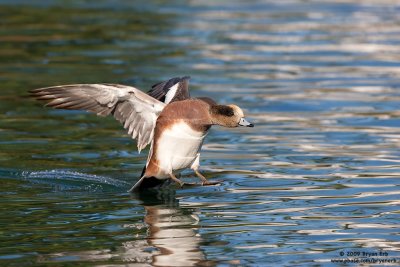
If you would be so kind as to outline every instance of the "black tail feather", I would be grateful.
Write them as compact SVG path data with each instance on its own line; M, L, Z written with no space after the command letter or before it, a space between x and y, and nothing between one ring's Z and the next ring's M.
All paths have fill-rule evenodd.
M142 191L147 189L154 188L163 184L166 180L161 180L154 177L144 177L145 172L146 170L146 166L144 166L139 181L128 191L131 192L138 191Z
M145 177L147 178L143 179L138 189L138 190L142 190L156 187L161 185L167 180L161 180L154 177Z
M146 170L146 165L145 165L142 170L142 172L140 176L140 177L144 177L143 176Z

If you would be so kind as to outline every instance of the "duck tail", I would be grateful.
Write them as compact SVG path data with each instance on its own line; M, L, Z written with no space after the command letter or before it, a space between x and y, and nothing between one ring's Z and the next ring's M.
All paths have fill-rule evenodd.
M156 187L163 184L165 181L166 180L162 180L155 178L157 177L150 176L152 177L148 177L144 175L146 170L146 166L144 166L140 177L141 177L136 183L128 192L132 193L135 192L143 191L143 190Z

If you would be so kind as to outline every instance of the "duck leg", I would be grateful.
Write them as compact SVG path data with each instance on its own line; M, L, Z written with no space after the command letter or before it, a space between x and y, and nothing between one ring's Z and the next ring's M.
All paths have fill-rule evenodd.
M215 185L221 183L220 181L215 181L211 182L206 179L199 171L198 169L194 169L195 174L201 179L202 183L203 186L210 185Z
M175 182L182 188L185 183L180 180L172 173L170 173L170 178Z
M201 179L202 183L203 186L208 185L215 185L220 183L220 181L212 182L208 181L199 171L199 165L200 167L199 161L200 157L200 153L198 153L196 158L194 162L192 164L191 168L200 179Z

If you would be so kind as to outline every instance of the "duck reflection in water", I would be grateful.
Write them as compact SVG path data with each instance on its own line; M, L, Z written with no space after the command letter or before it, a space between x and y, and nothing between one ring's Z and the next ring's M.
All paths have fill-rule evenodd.
M180 207L179 202L175 196L175 190L166 188L160 190L153 189L139 193L130 195L134 200L134 205L144 206L145 211L143 220L136 217L132 224L125 224L121 226L124 228L129 228L128 233L130 240L110 246L106 245L105 247L91 250L82 249L78 251L61 251L38 256L38 262L43 264L76 260L91 262L98 262L113 260L120 260L125 263L139 264L141 266L214 266L215 262L206 259L205 253L199 248L203 241L197 230L198 230L199 219L194 208ZM143 231L145 227L148 231Z
M148 244L159 251L152 256L152 265L157 266L187 266L202 265L213 266L212 262L207 261L204 252L200 249L201 237L197 232L197 226L199 222L199 218L194 210L190 208L183 208L179 206L179 201L175 198L175 194L174 190L163 190L156 193L142 192L133 196L139 199L142 203L146 212L144 220L148 227L148 234L147 238Z

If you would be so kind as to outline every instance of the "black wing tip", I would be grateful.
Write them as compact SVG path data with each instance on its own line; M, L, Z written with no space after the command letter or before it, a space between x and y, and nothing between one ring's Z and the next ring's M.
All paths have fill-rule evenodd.
M186 75L181 77L179 76L173 77L167 80L167 81L176 80L182 81L183 80L189 79L192 77L188 75Z
M43 88L34 88L36 89L32 89L28 90L28 92L31 96L35 96L39 94L41 91L42 93Z
M192 78L189 76L184 76L182 77L174 77L169 79L165 81L159 82L151 86L152 89L162 84L164 84L163 88L168 88L168 89L174 85L180 82L189 80Z
M43 88L38 88L40 89L34 89L28 90L29 97L33 98L37 100L48 100L48 94L41 89Z
M57 85L59 86L54 86L38 88L28 90L28 93L33 96L37 96L42 94L46 94L52 91L52 90L56 90L61 88L61 89L68 86L69 85Z
M28 90L28 92L30 96L38 99L39 100L43 100L48 99L45 97L49 97L56 89L60 89L59 88L58 86L55 86L51 87L47 87L32 89ZM44 97L43 98L43 99L40 98Z

